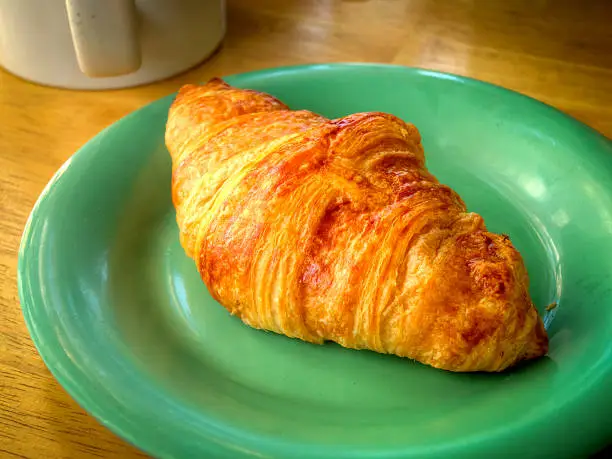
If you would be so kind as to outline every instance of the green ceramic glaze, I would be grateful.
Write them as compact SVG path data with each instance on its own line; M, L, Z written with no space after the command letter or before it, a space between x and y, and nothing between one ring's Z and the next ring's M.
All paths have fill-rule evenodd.
M318 346L248 328L213 301L180 246L170 198L170 160L162 139L171 95L126 117L93 138L62 167L42 194L25 229L19 258L19 289L24 314L35 345L55 377L82 406L114 432L153 455L165 458L400 458L581 457L604 446L612 434L612 145L605 137L550 107L499 87L456 76L415 69L375 65L319 65L268 70L228 77L229 83L272 93L293 107L309 109L331 117L372 110L391 112L416 125L422 133L429 170L461 194L471 210L481 213L492 230L509 234L527 262L533 298L545 319L551 340L549 356L503 374L453 374L395 357L345 349L333 344ZM560 305L546 314L544 308L554 301Z

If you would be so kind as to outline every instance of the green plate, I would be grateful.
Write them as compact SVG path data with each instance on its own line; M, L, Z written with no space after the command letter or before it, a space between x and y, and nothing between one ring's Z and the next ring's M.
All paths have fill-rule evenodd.
M333 344L318 346L248 328L213 301L180 246L170 194L171 163L162 138L171 95L120 120L90 141L61 168L41 195L25 228L19 258L19 293L31 336L48 367L73 398L108 428L149 453L162 458L404 458L583 457L603 447L612 436L612 142L550 106L498 87L457 76L403 67L346 64L281 68L227 77L231 84L270 92L293 107L309 109L331 117L372 110L391 112L416 125L423 135L429 169L463 196L471 210L481 213L493 231L508 233L525 258L532 283L531 293L550 334L550 355L502 374L454 374L395 357L345 349ZM546 313L545 307L554 301L559 307Z

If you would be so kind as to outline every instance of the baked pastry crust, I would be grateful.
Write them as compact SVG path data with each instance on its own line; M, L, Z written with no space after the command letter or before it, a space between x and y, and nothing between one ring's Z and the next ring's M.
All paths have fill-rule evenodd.
M378 112L358 113L334 120L304 110L292 111L276 98L260 92L235 88L216 78L203 85L182 86L170 109L166 132L166 144L173 160L172 193L182 243L215 300L250 326L315 343L331 340L349 348L394 354L450 371L501 371L521 361L544 355L548 349L548 339L542 322L528 294L528 277L521 257L507 236L489 233L481 216L468 212L461 198L427 171L419 130L392 115Z

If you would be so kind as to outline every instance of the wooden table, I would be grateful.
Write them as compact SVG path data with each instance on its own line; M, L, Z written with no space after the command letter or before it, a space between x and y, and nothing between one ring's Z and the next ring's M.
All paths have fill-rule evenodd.
M561 109L612 138L612 1L576 0L415 0L409 1L369 0L228 0L228 34L221 50L200 67L167 81L132 89L97 92L68 91L32 85L0 70L0 456L36 458L138 457L143 455L97 423L70 398L49 373L30 340L20 311L16 283L17 252L23 225L39 193L57 168L88 139L123 115L176 90L182 83L202 81L212 76L288 64L342 61L369 61L410 65L451 72L485 80L525 93Z

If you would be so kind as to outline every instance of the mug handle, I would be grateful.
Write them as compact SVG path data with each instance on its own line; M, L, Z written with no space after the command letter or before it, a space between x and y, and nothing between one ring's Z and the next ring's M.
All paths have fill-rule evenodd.
M123 75L131 73L139 69L141 65L140 45L137 30L137 16L135 0L66 0L66 6L73 44L80 69L84 74L90 77L106 77Z

